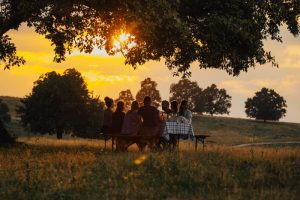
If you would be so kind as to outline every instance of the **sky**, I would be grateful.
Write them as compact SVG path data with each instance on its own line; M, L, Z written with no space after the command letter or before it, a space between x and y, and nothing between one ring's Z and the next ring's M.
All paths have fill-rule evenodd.
M62 73L65 69L74 68L81 72L87 82L89 88L95 96L98 95L103 99L106 95L116 99L120 91L130 89L134 96L140 87L140 82L148 77L157 82L162 99L169 99L169 93L170 85L179 81L181 77L173 77L172 74L165 65L163 59L159 62L150 61L134 70L131 66L125 64L123 56L108 56L104 51L96 50L91 54L82 54L76 51L67 56L66 62L58 63L53 63L54 53L50 41L46 40L43 36L36 34L33 29L27 27L23 24L18 31L14 30L7 32L17 47L18 55L23 56L27 61L25 65L18 67L13 67L9 70L4 70L3 64L0 67L0 96L10 96L23 97L31 92L34 82L38 79L41 74L54 70ZM281 31L283 38L283 43L279 43L275 41L264 41L265 49L271 51L279 65L279 68L272 67L271 64L259 65L247 72L242 72L239 76L235 77L228 75L225 71L213 69L202 69L200 70L197 63L193 63L191 67L192 76L190 79L197 82L201 88L205 88L215 83L219 88L225 88L232 97L232 105L229 116L231 117L246 118L245 109L245 102L247 98L251 97L263 87L271 88L284 97L287 102L287 115L280 121L295 122L300 123L300 45L300 38L292 35L282 26Z

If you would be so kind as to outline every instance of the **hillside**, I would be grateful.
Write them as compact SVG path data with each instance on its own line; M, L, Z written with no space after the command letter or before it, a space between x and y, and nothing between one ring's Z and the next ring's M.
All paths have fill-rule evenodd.
M300 141L300 124L295 123L279 122L270 122L264 123L260 121L246 119L223 117L215 117L198 115L193 117L193 122L194 132L197 134L208 134L212 136L207 140L212 143L228 145L234 145L247 143L260 142L294 141ZM24 131L20 124L15 111L16 106L21 105L19 98L15 97L6 97L1 96L0 98L4 100L8 104L13 120L9 126L9 129L16 135L28 135L28 132Z

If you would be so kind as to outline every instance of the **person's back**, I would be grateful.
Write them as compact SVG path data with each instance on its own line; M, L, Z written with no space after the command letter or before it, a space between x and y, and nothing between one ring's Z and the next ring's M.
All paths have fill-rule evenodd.
M131 110L127 112L125 116L122 130L122 134L135 135L138 133L141 123L141 117L138 113L138 102L135 101L132 103Z
M113 100L111 98L107 97L105 97L105 103L107 108L105 110L103 116L103 125L102 130L103 134L110 134L112 130L112 120L113 110L112 112Z
M115 134L121 133L123 124L123 122L125 114L123 111L124 107L124 103L121 101L119 102L118 102L116 110L113 114L112 117L112 132Z
M160 121L159 118L159 111L154 106L148 105L144 105L144 106L140 108L138 112L142 117L143 121L142 126L151 128L154 127L158 126Z

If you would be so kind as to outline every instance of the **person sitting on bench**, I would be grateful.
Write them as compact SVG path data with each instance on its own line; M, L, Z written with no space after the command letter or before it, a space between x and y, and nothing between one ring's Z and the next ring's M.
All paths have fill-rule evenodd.
M141 116L138 114L139 106L137 101L133 101L131 105L131 110L129 110L126 114L124 118L122 130L121 135L127 135L130 137L119 138L117 141L117 149L121 151L126 151L130 145L134 144L136 142L139 147L139 143L138 138L131 137L129 136L133 136L137 135L141 126L142 121L141 120Z
M105 97L104 101L105 101L106 108L103 115L103 121L102 132L105 137L106 137L105 135L113 133L112 132L112 117L113 113L112 109L113 105L113 99L109 98L110 97Z
M142 124L140 132L140 134L148 136L153 136L153 139L149 141L148 142L149 146L151 149L155 147L156 143L158 143L160 135L160 129L161 121L159 116L159 112L157 108L151 105L151 99L149 96L145 96L144 99L143 104L144 102L144 106L140 107L139 111L138 112L141 116L143 121Z

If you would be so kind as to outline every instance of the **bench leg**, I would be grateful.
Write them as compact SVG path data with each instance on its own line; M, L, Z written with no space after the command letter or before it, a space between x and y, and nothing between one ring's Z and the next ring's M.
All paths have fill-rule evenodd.
M195 138L195 151L197 151L198 142L198 138Z
M106 149L107 138L105 137L104 141L105 139L105 148L103 149L107 150Z

